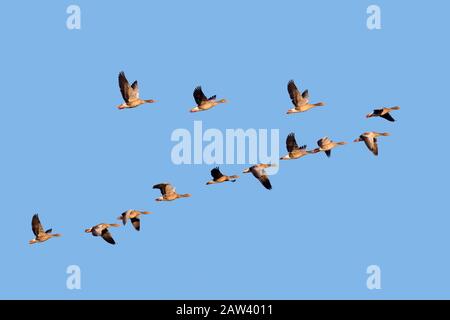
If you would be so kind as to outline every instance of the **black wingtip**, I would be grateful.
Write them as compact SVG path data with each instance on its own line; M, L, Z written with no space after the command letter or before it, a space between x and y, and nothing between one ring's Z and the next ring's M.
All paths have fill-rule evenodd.
M271 186L270 180L266 179L268 180L262 181L263 186L267 189L270 190L272 189L272 184Z

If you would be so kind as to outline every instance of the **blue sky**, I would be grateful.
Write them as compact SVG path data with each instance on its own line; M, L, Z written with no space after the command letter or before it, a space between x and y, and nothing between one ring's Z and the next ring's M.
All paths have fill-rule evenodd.
M448 163L444 132L450 113L447 105L449 57L447 18L450 7L446 1L419 2L401 1L219 1L126 2L92 1L7 2L2 5L0 28L4 45L2 50L1 167L0 189L2 196L3 230L0 236L2 256L0 267L0 298L115 299L255 299L354 298L358 299L429 298L450 298L449 215L446 204ZM174 165L171 160L171 133L178 128L192 129L194 120L202 120L204 128L280 129L281 154L287 133L295 131L298 142L313 148L318 138L328 135L335 140L353 141L363 131L387 131L393 135L380 140L380 157L373 157L362 144L351 144L335 150L329 160L323 153L284 163L272 178L273 191L264 190L252 176L243 176L234 184L206 186L211 165ZM111 231L119 245L113 246L82 231L99 222L116 222L117 215L129 208L151 211L155 214L143 217L141 232L136 232L128 225ZM116 76L123 69L131 82L138 78L142 97L157 99L159 103L121 112L114 107L122 102ZM286 89L287 80L294 79L299 87L309 89L313 101L326 101L327 107L288 117L285 113L291 106ZM192 90L201 84L207 94L227 98L229 103L207 112L191 114L187 111L194 105ZM30 224L33 213L39 213L43 226L62 233L64 237L31 247L27 241L33 237ZM162 204L153 200L160 194L151 185L170 180L181 193L193 193L192 198ZM403 108L395 113L396 123L364 117L373 107L399 105ZM371 3L381 6L382 30L369 31L366 26L366 9ZM375 264L382 268L381 290L366 289L366 267ZM81 7L81 30L66 29L66 7L74 3ZM66 267L75 264L81 267L81 290L66 289ZM221 165L223 171L230 174L243 172L244 165Z

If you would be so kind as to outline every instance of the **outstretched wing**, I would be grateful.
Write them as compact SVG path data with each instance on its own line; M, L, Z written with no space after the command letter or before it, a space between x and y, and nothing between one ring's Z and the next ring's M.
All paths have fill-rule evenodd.
M395 122L395 119L388 113L385 114L380 116L383 118L391 122Z
M135 100L139 98L138 85L137 81L134 81L132 85L130 86L128 81L123 71L121 71L118 78L119 82L119 87L123 98L126 103Z
M262 167L253 167L253 168L252 172L255 177L256 178L257 178L266 189L271 190L272 188L270 181L265 171Z
M211 170L211 174L214 180L216 180L222 177L224 175L220 172L219 167L217 167Z
M137 79L136 82L135 80L131 86L131 90L129 92L129 96L130 94L129 100L139 99L139 91Z
M162 183L153 186L153 189L159 189L161 193L163 196L174 192L175 191L173 187L168 183Z
M32 230L35 236L37 236L40 234L45 233L45 232L41 224L40 220L38 216L38 214L34 214L32 218Z
M194 91L193 94L195 101L198 104L196 105L201 105L201 103L208 100L207 98L203 92L201 86L197 86Z
M270 181L267 175L262 175L259 180L261 183L266 189L271 190L272 188Z
M361 137L365 143L365 144L370 151L375 155L377 156L378 154L378 150L377 139L375 138L370 138L363 135Z
M296 85L295 84L294 80L290 80L287 87L289 95L291 100L295 107L297 105L298 99L300 95L300 93Z
M322 148L323 148L327 145L331 143L331 140L327 137L325 137L317 141L318 146Z
M102 230L102 234L101 235L103 239L107 242L111 244L115 244L114 238L113 240L111 233L107 230L109 229L106 228Z
M302 94L302 98L306 100L309 99L309 90L305 90Z
M308 96L309 98L308 90L305 90L303 94L301 94L294 82L295 81L291 80L288 83L288 89L289 95L294 106L297 107L304 105L308 103Z
M126 77L123 71L121 71L118 76L119 86L122 96L125 102L128 103L129 99L129 92L130 86Z
M137 231L141 230L140 229L140 220L137 216L136 218L132 218L130 219L132 224Z
M288 152L291 152L295 150L298 150L299 148L295 138L295 134L294 133L290 133L287 137L286 142L286 147Z

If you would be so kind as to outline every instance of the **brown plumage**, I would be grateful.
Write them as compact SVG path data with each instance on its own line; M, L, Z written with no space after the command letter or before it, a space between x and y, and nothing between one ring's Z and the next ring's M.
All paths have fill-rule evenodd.
M86 229L85 230L86 233L90 233L94 236L96 237L100 236L107 242L114 245L116 243L112 237L112 236L108 229L110 227L118 227L121 225L117 224L113 224L101 223L90 228Z
M162 196L155 199L157 201L172 201L181 198L191 197L191 194L178 194L173 186L169 183L161 183L153 186L153 189L159 189L162 195Z
M313 108L320 106L325 106L325 103L321 102L313 104L309 103L309 92L310 91L306 90L301 93L295 84L294 80L290 80L287 87L289 95L294 106L294 108L288 110L287 114L305 112Z
M153 103L157 101L151 99L147 100L141 99L139 97L139 93L138 82L134 81L131 86L130 86L128 81L123 71L118 75L119 86L124 102L117 107L119 109L125 109L134 108L146 103Z
M137 231L140 231L140 215L145 215L153 213L151 212L144 211L132 210L131 209L122 213L118 218L118 220L122 220L124 226L125 225L126 225L128 219L130 219L133 226Z
M240 177L236 175L229 176L225 175L224 176L221 172L218 166L215 168L211 170L211 175L213 178L213 180L211 180L206 183L207 185L221 183L228 181L234 182Z
M216 100L216 95L214 95L209 98L207 98L205 94L203 92L201 86L197 86L199 87L196 87L193 93L194 99L197 105L197 106L191 109L190 112L196 112L205 111L210 109L219 104L226 103L226 99L224 99Z
M35 236L35 238L29 241L29 244L41 243L46 241L51 238L55 237L59 237L62 235L60 234L52 234L52 229L45 231L40 221L38 214L34 214L32 218L32 230Z
M251 172L255 178L257 178L266 189L271 190L272 186L268 177L264 169L266 168L276 166L273 164L256 164L251 167L244 170L243 173L249 173Z
M314 150L316 152L320 152L322 151L326 153L327 157L330 157L331 155L331 150L336 147L339 146L347 144L346 142L334 142L327 137L325 137L317 141L317 143L319 147Z
M382 136L388 136L391 134L387 133L367 132L365 132L358 137L360 138L355 139L354 142L357 142L364 141L368 149L376 156L378 156L378 148L377 137Z
M294 133L291 133L287 136L286 141L286 146L288 153L288 154L280 158L280 160L287 160L298 159L307 155L319 152L316 149L308 151L306 145L299 147L296 141Z
M391 122L395 122L395 120L390 114L390 112L396 110L400 110L400 107L398 106L394 106L396 107L388 108L384 108L376 109L371 113L366 115L367 118L376 117L381 117Z

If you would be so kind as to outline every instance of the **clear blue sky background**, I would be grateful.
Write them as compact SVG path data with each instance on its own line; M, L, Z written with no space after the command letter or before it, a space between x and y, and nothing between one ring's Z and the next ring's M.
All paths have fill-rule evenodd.
M450 115L448 104L448 14L450 6L446 1L329 1L167 1L151 2L137 1L26 1L4 2L0 14L2 87L0 184L3 228L1 233L0 298L119 298L132 299L223 298L288 299L311 298L450 298L449 213L447 208L448 184L448 152L443 135ZM204 128L279 128L283 154L285 135L295 131L299 143L314 147L317 139L328 134L334 140L352 141L363 131L389 131L393 136L381 139L379 158L372 156L362 144L350 144L334 151L331 160L320 154L281 164L280 172L272 177L273 191L264 190L252 176L243 176L234 184L205 186L212 165L173 166L170 157L172 131L177 128L192 129L194 120L202 120ZM143 217L141 233L128 226L111 231L119 245L113 246L82 231L98 222L114 222L119 213L129 208L153 211L153 215ZM121 112L114 107L121 102L116 75L123 69L130 81L139 80L142 97L157 99L159 103ZM289 117L285 113L291 106L285 86L292 77L301 88L309 88L313 101L324 100L328 107ZM202 84L207 94L228 98L230 102L209 112L191 114L186 111L193 106L192 89ZM31 216L38 212L45 227L65 235L41 245L29 246ZM179 191L192 193L194 197L169 203L155 203L158 192L151 188L154 183L171 181ZM364 119L369 110L382 105L400 105L395 124L379 119ZM382 31L369 31L366 27L366 8L374 2L382 7ZM82 30L66 30L66 7L74 2L82 9ZM382 269L382 290L369 291L366 287L366 268L374 263ZM82 290L66 290L66 266L78 264L82 271ZM245 165L221 165L224 173L240 173Z

